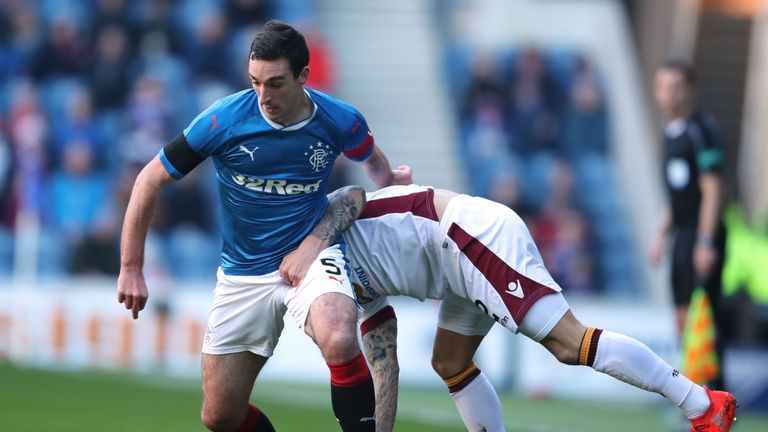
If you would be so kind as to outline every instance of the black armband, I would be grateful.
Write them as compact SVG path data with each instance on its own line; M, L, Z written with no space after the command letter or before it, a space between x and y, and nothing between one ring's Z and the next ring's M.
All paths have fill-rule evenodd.
M205 159L195 152L189 144L184 135L182 133L163 147L163 153L168 161L178 172L182 176L187 174Z

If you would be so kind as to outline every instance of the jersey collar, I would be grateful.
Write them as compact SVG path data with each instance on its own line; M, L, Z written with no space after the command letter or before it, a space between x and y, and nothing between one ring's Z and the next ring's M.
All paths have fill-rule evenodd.
M285 126L270 120L263 111L261 104L258 104L258 108L261 114L263 119L273 128L277 130L286 131L293 131L298 130L302 128L308 124L314 117L317 112L318 108L317 104L313 101L309 92L305 89L303 90L312 103L313 105L313 110L311 115L305 119L297 123Z

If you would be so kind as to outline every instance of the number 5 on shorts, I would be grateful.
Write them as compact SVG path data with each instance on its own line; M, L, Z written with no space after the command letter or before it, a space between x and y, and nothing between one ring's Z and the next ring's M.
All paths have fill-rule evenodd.
M320 260L321 264L327 267L329 267L324 271L327 273L331 275L340 275L341 273L341 269L337 266L332 258L324 258Z

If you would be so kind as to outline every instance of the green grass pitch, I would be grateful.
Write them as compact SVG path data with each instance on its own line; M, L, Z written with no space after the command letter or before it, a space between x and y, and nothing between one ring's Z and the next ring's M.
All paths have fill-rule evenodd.
M0 431L8 432L103 431L205 431L198 418L201 396L198 380L151 375L141 375L99 372L57 372L20 368L0 363ZM502 396L507 430L511 432L601 432L679 431L679 417L673 409L665 408L661 398L658 405L607 404L588 401L570 401L534 400L506 394ZM257 383L252 399L268 414L278 431L339 431L330 409L329 389L323 386L298 385L266 381ZM401 390L396 430L405 432L464 431L449 395L441 389L418 389L406 388ZM768 430L768 416L741 413L734 432L755 432Z

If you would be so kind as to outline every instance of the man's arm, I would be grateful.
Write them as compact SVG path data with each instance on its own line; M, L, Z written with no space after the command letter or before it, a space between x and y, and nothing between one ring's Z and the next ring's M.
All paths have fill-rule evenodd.
M694 266L699 277L706 277L709 273L713 264L717 257L713 242L721 208L722 192L722 181L719 175L713 172L709 172L701 175L699 183L702 196L700 204L699 218L697 232L697 241L694 250Z
M392 311L392 317L372 329L364 329L363 344L366 357L371 365L371 373L374 384L376 403L376 431L393 431L397 408L397 403L399 380L399 365L397 355L397 321Z
M157 155L153 160L148 163L136 178L124 220L121 242L121 266L117 289L119 303L124 303L126 309L132 310L133 319L137 319L139 313L145 306L148 296L148 292L142 269L144 261L144 246L149 226L155 207L156 199L161 187L173 181L172 177L167 172Z
M324 215L311 232L302 242L297 249L283 258L279 269L283 281L295 287L300 284L309 268L321 251L331 246L338 236L349 228L358 217L366 202L365 190L359 186L348 186L339 189L328 195L329 203Z
M397 170L392 170L387 158L378 146L374 145L372 153L363 163L363 168L379 189L391 185L407 185L412 183L412 179L411 168L407 166L400 166Z

